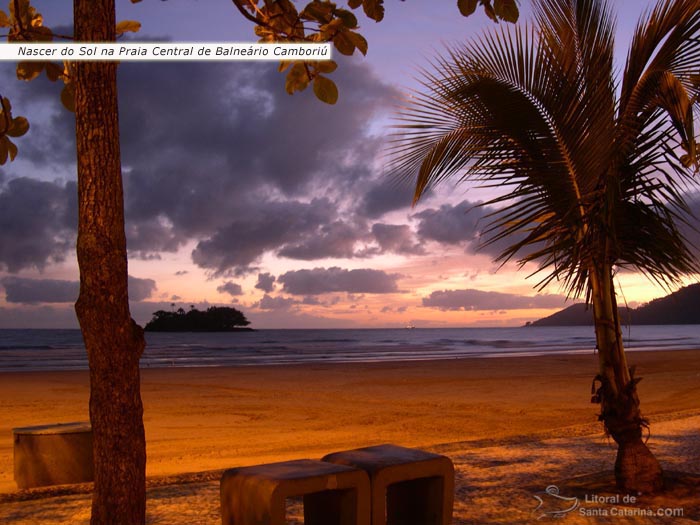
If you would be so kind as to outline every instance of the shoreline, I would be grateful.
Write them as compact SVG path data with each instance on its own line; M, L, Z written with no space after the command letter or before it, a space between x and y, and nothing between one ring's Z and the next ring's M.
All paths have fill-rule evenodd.
M483 352L476 351L452 356L438 356L420 355L415 357L394 359L380 358L337 359L332 356L322 359L302 361L297 359L287 362L243 362L232 364L195 364L189 363L181 365L175 364L164 366L158 365L150 366L147 362L140 365L141 372L148 370L201 369L216 369L261 368L275 367L286 368L293 367L358 365L414 363L427 363L481 359L552 358L574 356L597 356L597 351L589 348L572 348L563 350L545 351ZM8 369L0 368L0 376L7 374L14 374L78 372L88 372L88 366L82 366L73 368L66 367L60 368L30 368ZM700 348L680 346L674 347L651 347L625 347L625 353L634 355L644 353L700 352Z

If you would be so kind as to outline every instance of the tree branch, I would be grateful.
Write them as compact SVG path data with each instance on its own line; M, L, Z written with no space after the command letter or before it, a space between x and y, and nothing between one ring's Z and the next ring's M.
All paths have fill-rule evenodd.
M254 16L246 10L240 2L240 0L232 0L232 2L236 7L243 17L259 25L262 25L271 29L271 27L259 20Z
M14 6L14 10L15 20L16 20L20 30L20 33L24 33L24 28L22 23L20 9L19 0L13 0Z

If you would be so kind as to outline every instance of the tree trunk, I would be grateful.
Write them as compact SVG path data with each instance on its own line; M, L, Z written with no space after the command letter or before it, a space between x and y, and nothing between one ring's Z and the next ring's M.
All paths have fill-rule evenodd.
M615 466L615 475L618 488L627 492L650 493L660 490L663 486L662 470L657 460L643 441L643 429L648 426L640 411L636 385L639 379L635 378L633 369L628 368L623 343L619 317L612 276L612 269L610 265L596 265L590 269L590 275L594 320L600 368L598 379L601 384L593 400L601 404L600 418L604 423L606 430L619 446Z
M75 62L73 68L76 96L76 129L79 207L77 253L80 272L80 294L75 307L88 355L90 371L90 417L93 429L95 482L91 524L122 524L137 525L145 523L145 439L140 392L139 360L145 346L143 331L130 317L128 299L128 281L120 155L116 76L117 64L108 62ZM77 41L115 41L115 0L74 0L75 37Z

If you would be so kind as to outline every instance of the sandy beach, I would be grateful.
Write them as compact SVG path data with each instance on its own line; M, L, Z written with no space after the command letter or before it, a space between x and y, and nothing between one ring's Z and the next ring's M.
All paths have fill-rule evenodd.
M387 442L437 451L451 457L458 471L454 524L534 522L535 494L554 484L583 500L593 487L601 494L606 492L616 451L596 421L596 406L589 403L590 384L597 367L597 357L592 355L470 359L392 363L144 370L141 379L148 447L149 523L218 523L218 475L222 468L297 458L317 458L329 452ZM659 508L683 506L683 516L664 517L568 515L569 523L696 523L700 516L697 492L683 488L700 486L700 351L632 352L630 361L644 379L639 386L643 412L651 421L650 444L666 470L695 474L683 477L680 486L659 499L641 502ZM89 487L18 492L13 480L12 428L46 423L87 420L88 372L26 372L0 376L0 523L89 523Z

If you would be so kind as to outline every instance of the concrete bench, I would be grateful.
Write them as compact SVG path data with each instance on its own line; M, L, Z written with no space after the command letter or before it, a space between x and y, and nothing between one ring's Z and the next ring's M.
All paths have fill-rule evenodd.
M370 489L367 474L363 471L355 468L306 459L231 469L224 472L220 486L222 525L286 525L286 499L303 495L304 525L370 525Z
M14 478L19 489L62 484L69 484L93 481L93 464L92 431L90 422L75 422L18 428L13 429L14 441Z
M321 459L325 461L361 469L368 473L370 480L372 525L449 525L452 520L454 493L454 468L451 460L447 457L422 451L389 444L381 445L329 454Z

